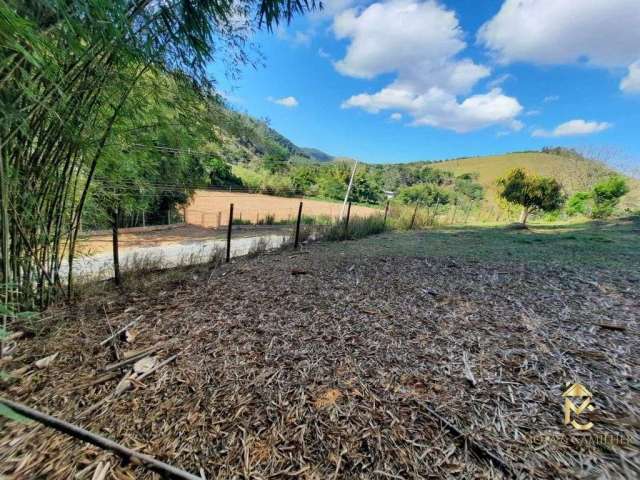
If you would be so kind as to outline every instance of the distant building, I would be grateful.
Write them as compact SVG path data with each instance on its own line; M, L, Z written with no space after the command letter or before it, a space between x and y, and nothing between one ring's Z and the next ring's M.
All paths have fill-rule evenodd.
M383 192L387 199L393 199L395 196L395 192L391 191L384 191L383 189Z

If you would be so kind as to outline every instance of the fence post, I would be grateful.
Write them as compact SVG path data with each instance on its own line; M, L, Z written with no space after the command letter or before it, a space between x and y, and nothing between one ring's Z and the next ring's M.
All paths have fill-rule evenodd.
M221 224L221 218L222 212L220 211L218 211L217 216L217 228L220 228Z
M296 228L294 245L294 249L297 249L299 245L299 236L301 220L302 210L303 206L303 202L300 202L299 205L297 220L296 224Z
M227 233L226 257L226 263L230 263L231 247L231 236L232 230L233 216L234 204L232 203L230 204L229 219Z
M419 204L417 202L411 219L409 230L412 230L414 225L418 207Z
M347 212L345 221L344 234L345 239L347 239L348 235L348 227L349 223L351 206L352 202L350 201L349 200L348 205Z
M116 207L113 214L112 225L112 242L113 252L114 274L114 278L116 286L121 284L120 268L119 261L118 228L119 212L118 206Z
M384 213L383 228L386 228L387 214L388 216L389 206L389 200L387 200Z

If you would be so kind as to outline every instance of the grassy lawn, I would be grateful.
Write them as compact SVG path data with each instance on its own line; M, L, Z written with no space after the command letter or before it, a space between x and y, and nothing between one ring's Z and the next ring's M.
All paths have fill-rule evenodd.
M339 243L332 247L346 254L357 252L366 256L384 256L451 257L477 261L504 263L519 263L618 269L637 273L640 269L640 216L620 220L554 225L530 225L529 230L519 230L501 226L470 226L448 227L412 232L391 232L354 242Z

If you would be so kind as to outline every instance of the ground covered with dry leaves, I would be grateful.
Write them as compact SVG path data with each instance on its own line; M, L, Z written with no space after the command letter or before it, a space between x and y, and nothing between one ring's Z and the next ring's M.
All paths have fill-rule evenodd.
M638 275L611 270L500 261L481 261L446 256L376 255L348 244L314 245L299 253L289 251L243 260L212 270L202 267L129 281L126 289L85 296L76 306L51 310L35 337L22 339L4 370L19 373L3 384L3 395L76 424L205 478L508 478L640 478L639 429L640 423L639 334L640 286ZM0 445L0 473L8 478L99 478L160 478L139 467L122 464L115 456L37 425L3 421ZM563 424L562 395L566 382L579 381L591 391L596 409L577 418L595 423L590 432L580 432ZM104 372L106 366L154 345L158 362L178 353L178 358L114 396L113 392L132 364ZM100 346L101 341L136 318L138 323L111 345ZM33 366L34 361L60 352L44 369ZM489 460L488 454L505 462L502 468ZM417 234L415 241L428 241L428 234ZM463 433L454 434L443 419Z

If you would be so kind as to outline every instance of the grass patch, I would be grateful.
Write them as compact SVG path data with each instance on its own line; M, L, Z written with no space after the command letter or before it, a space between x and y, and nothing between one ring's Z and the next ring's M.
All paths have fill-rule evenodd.
M604 222L588 222L580 224L554 225L530 225L529 230L513 230L503 227L466 226L462 227L443 227L420 231L385 233L378 237L351 244L343 244L332 248L340 248L346 253L356 248L359 255L378 256L455 257L476 261L503 263L552 264L560 266L588 266L598 268L613 268L628 272L640 270L640 236L638 232L640 225L640 216Z
M383 233L386 229L384 223L383 218L378 216L371 216L369 217L357 217L350 219L348 226L343 222L336 223L324 232L323 239L330 241L350 240L363 238L372 235Z

